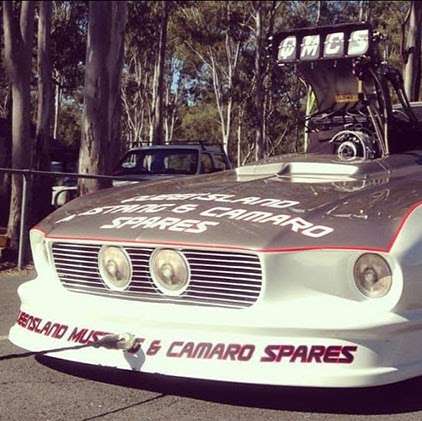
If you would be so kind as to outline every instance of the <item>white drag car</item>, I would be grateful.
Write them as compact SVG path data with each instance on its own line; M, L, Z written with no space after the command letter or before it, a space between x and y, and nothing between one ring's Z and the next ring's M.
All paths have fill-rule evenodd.
M380 62L377 53L377 37L367 24L305 29L275 36L272 49L280 65L293 64L314 89L320 110L308 119L311 147L309 154L273 158L269 161L215 174L119 187L72 201L42 221L31 233L32 252L39 277L20 286L21 311L10 333L11 342L33 352L67 347L71 349L50 353L53 357L128 370L196 378L279 385L338 387L369 386L395 382L422 374L422 135L415 111L406 100L397 71ZM389 100L389 84L397 93L402 105L394 110Z

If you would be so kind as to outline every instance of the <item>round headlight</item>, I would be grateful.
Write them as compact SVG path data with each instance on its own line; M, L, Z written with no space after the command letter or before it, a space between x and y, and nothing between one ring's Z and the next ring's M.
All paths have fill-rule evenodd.
M150 270L152 279L159 290L166 295L177 296L182 294L186 289L188 285L190 275L189 270L189 266L183 254L177 251L169 249L158 249L153 252L150 261Z
M132 277L132 266L129 257L123 248L113 246L103 246L100 250L98 258L98 262L99 270L103 280L110 289L122 291L126 289L130 282Z
M385 296L390 291L392 284L392 274L391 269L387 262L384 258L376 254L368 253L360 256L354 266L354 279L357 287L361 293L370 298L380 298Z

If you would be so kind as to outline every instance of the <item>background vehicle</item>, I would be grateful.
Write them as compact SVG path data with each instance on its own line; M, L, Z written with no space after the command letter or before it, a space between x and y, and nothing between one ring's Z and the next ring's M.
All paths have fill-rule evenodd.
M124 179L129 177L135 181L144 181L174 177L204 174L216 172L233 168L221 145L214 145L203 142L179 142L171 145L148 145L131 149L124 154L113 174L123 179L113 181L113 186L131 183ZM52 201L52 206L60 206L77 196L77 182L75 178L67 177L57 185L53 186ZM55 171L77 172L77 167L74 161L71 166L57 162L51 169Z
M135 176L140 179L149 179L164 176L176 176L206 174L228 169L232 167L230 162L221 145L211 145L204 142L184 143L179 143L168 145L156 145L146 146L130 149L123 157L114 172L114 175L123 176Z

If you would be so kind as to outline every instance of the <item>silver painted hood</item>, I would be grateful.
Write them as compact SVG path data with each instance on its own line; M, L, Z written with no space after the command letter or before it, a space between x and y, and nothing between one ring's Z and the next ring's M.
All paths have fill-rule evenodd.
M411 209L422 200L422 154L418 152L392 156L378 160L362 162L341 162L331 157L297 155L274 158L263 163L207 176L187 177L182 179L138 184L104 191L75 200L46 218L39 226L50 238L65 238L128 241L231 247L261 250L295 249L329 247L362 248L387 251L402 222Z

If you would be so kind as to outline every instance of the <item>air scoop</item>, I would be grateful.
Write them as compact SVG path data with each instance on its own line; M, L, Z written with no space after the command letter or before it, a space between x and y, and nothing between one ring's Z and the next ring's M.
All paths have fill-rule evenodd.
M335 157L326 155L314 156L299 156L292 157L288 161L284 159L279 161L241 167L236 170L238 176L240 181L260 178L274 176L293 182L314 182L351 181L385 173L386 169L380 160L367 160L357 159L349 161L343 161Z
M309 179L317 181L332 181L338 180L345 181L349 180L351 181L382 173L387 169L378 161L370 161L356 160L347 162L332 160L328 161L301 161L285 163L280 170L277 175L283 178L287 178L294 182L296 178L302 179Z

